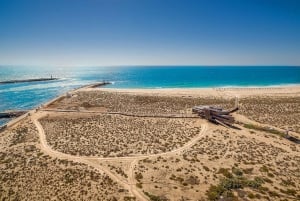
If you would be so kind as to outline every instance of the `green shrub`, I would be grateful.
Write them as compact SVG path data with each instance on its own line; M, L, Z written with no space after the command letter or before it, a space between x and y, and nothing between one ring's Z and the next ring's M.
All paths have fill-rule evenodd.
M255 193L255 197L258 199L261 199L261 195L257 193L256 195Z
M260 186L259 189L261 193L265 194L265 192L269 191L268 187L266 187Z
M136 185L138 188L142 188L142 184L140 183L136 183Z
M252 193L249 193L248 196L250 199L254 199L255 197L256 196Z
M200 179L199 181L198 177L194 176L190 176L189 178L185 180L186 183L192 185L196 185L200 183Z
M139 180L143 179L143 175L140 173L138 173L135 175L135 179L138 181L141 181Z
M229 169L224 168L220 168L218 172L218 174L222 174L226 177L228 178L232 178L233 176L229 171Z
M168 199L162 196L159 196L153 195L147 192L144 192L145 195L149 197L151 201L167 201Z
M267 167L264 165L259 169L261 172L268 172L269 171Z
M278 135L282 137L285 135L283 132L267 127L259 126L260 125L248 124L244 124L244 127L250 129L261 131L267 132L269 133Z
M206 166L203 166L203 168L207 171L211 170Z
M233 174L237 175L238 176L242 176L243 174L242 170L241 170L238 168L233 168L232 170Z
M297 194L296 190L292 189L288 189L284 192L289 195L296 196L296 192Z
M219 185L217 186L213 185L212 184L206 193L208 200L214 201L219 199L218 198L223 194L223 193L226 189Z
M269 191L269 195L272 197L280 197L280 196L277 192L273 191Z
M242 176L242 172L240 169L236 168L231 169L236 173L233 175L228 171L228 169L220 168L218 172L218 173L222 174L227 177L221 179L218 185L211 185L207 192L206 193L207 199L213 201L217 200L222 196L228 198L234 198L229 200L235 200L235 198L231 191L234 189L241 189L245 187L253 188L255 189L259 189L262 191L267 191L269 190L265 187L260 186L264 183L264 182L263 178L257 177L256 177L252 180L248 180L248 179ZM250 198L254 198L256 197L252 194L251 193L247 196Z
M294 186L295 188L296 185L293 181L289 180L285 180L283 178L281 184L285 186Z
M268 178L263 178L264 182L271 183L273 183L273 181Z
M135 201L137 199L135 197L125 196L124 199L124 201Z
M240 179L236 178L227 178L222 180L220 185L224 187L224 188L228 190L235 189L243 188L243 183Z
M263 179L259 177L255 177L254 180L245 180L246 186L256 189L258 189L264 182L264 180Z
M247 169L243 169L243 172L246 174L251 174L253 172L253 168L245 168Z

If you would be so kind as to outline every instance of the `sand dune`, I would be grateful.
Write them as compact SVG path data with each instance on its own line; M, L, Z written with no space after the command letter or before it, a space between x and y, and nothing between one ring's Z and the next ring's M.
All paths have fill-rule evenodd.
M222 198L226 200L299 200L300 196L299 175L300 170L299 145L282 137L286 129L292 130L289 134L299 137L300 91L298 86L287 88L252 88L242 89L238 88L212 89L158 89L154 90L138 89L81 89L72 91L71 96L62 96L40 110L32 111L30 117L21 119L0 134L0 161L1 180L0 199L43 200L51 199L74 200L218 200ZM213 124L199 118L164 118L160 116L169 114L192 115L191 108L196 105L205 104L233 108L235 97L239 97L240 109L236 115L238 129L228 128ZM151 117L138 117L121 115L125 113L151 115Z

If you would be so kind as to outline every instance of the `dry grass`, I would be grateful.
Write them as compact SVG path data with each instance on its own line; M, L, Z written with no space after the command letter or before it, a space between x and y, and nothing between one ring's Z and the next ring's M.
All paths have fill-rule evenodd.
M285 129L289 129L290 128L296 132L300 133L300 97L250 97L241 100L240 109L239 113L240 113L256 121L274 126Z
M113 115L103 114L101 115L78 118L64 118L63 116L52 118L51 117L42 119L41 122L46 132L47 140L52 147L59 151L75 155L98 156L106 157L121 156L126 156L140 154L153 154L160 153L172 150L182 146L197 135L201 129L197 119L180 119L158 118L145 118L129 117L118 115Z
M295 200L299 199L299 193L294 193L292 197L291 193L300 191L299 169L300 165L299 148L296 148L296 152L292 151L295 145L288 141L284 141L279 137L274 136L264 132L251 133L247 130L238 131L236 132L223 128L213 126L201 140L191 148L179 155L158 157L141 160L136 168L136 174L142 174L142 178L137 182L142 185L142 190L158 197L163 196L170 201L182 196L187 199L196 197L214 200L214 198L221 196L226 197L230 200L247 198L251 198L261 200L280 200L279 198L290 200ZM257 185L258 179L262 180L261 184ZM229 187L223 188L225 184ZM285 178L289 178L289 183ZM238 184L242 184L239 186L234 186Z
M133 170L134 185L151 200L219 200L220 196L225 200L300 200L300 182L300 147L296 144L285 139L261 127L254 129L250 126L243 127L239 130L229 129L219 126L209 124L208 130L197 143L182 152L159 156L154 156L138 160ZM123 192L122 188L108 177L83 164L52 158L40 152L35 128L30 121L26 120L23 125L0 134L0 183L0 198L5 198L27 200L44 200L50 198L65 200L103 200L124 199L128 193ZM47 142L56 150L74 155L114 157L121 156L143 155L155 153L161 153L178 148L196 136L201 128L201 120L193 119L147 118L128 117L108 114L94 115L86 114L82 116L76 113L62 114L50 116L40 120L46 132ZM191 113L192 106L205 104L222 106L226 108L232 107L233 100L213 98L178 97L165 96L129 94L98 91L80 92L70 98L63 98L49 107L54 108L95 110L141 114L180 114ZM256 121L282 128L292 127L294 131L299 131L300 120L300 97L288 98L282 96L272 97L255 96L241 99L239 112ZM108 169L119 178L127 182L131 181L131 160L121 161L117 159L108 161L104 160L98 164Z
M59 200L116 200L121 199L127 195L118 184L105 174L101 173L86 165L66 160L56 159L44 154L39 148L37 134L34 126L28 119L24 123L12 130L8 130L2 133L1 132L0 145L0 200Z
M55 103L50 106L52 108L73 109L77 109L81 107L86 109L93 108L104 108L110 112L123 112L137 114L156 114L191 113L191 108L196 105L206 104L210 104L217 105L225 107L231 107L235 100L226 100L218 98L204 98L184 97L180 97L156 96L136 95L123 93L119 93L99 91L91 91L89 92L79 92L71 98L66 98L60 101Z

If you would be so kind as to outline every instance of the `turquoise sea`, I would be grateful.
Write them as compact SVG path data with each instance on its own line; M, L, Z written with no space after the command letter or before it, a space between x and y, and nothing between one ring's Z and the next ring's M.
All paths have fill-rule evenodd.
M290 66L133 66L111 67L65 67L11 66L0 66L0 81L4 81L14 79L24 79L37 78L54 76L60 78L58 81L6 84L0 84L0 111L11 109L31 109L73 88L87 84L104 80L114 82L106 87L121 88L188 88L225 87L254 87L258 86L263 87L283 85L300 85L300 67ZM0 120L0 124L4 122L4 120Z

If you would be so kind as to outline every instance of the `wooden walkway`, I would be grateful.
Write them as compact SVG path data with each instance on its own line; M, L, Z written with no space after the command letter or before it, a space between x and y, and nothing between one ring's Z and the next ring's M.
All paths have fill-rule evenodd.
M138 117L155 118L199 118L199 116L191 114L192 115L178 114L139 114L130 113L118 112L103 112L97 111L79 110L74 110L56 109L41 109L38 111L53 112L72 113L81 113L100 114L105 114L118 115L134 117Z

